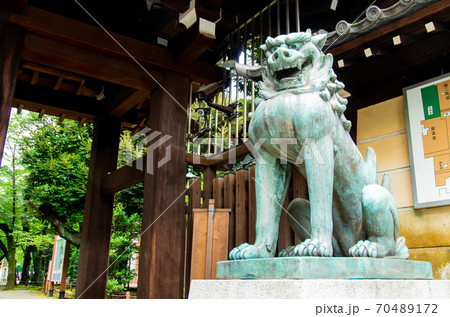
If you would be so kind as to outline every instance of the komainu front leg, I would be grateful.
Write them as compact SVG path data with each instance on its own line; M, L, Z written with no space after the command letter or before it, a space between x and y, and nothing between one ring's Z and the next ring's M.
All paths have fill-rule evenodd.
M362 240L349 249L349 255L356 257L375 257L382 258L388 256L394 256L405 259L408 258L408 251L403 238L398 238L398 221L397 208L394 199L389 191L383 187L375 184L365 186L362 193L362 199L364 224L368 235L368 240Z
M257 214L256 221L256 240L253 245L245 243L235 248L230 252L229 257L233 260L244 259L273 257L275 254L278 236L279 222L282 206L286 193L288 187L291 174L291 165L286 163L282 164L279 159L261 150L256 160L256 165L255 174Z
M334 175L334 145L330 135L328 135L311 143L310 152L305 158L305 167L309 193L311 232L311 238L304 241L295 247L294 254L300 256L333 256L332 239L333 226L332 213L333 187Z

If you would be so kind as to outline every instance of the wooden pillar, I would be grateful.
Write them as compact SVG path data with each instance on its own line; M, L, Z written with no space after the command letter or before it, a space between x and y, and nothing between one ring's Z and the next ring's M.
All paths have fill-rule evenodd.
M150 133L159 132L160 136L154 139L152 144L148 145L147 154L147 169L144 180L144 195L137 297L140 298L182 298L183 294L184 264L184 248L186 220L185 215L186 169L185 156L185 137L187 117L185 109L187 105L189 88L189 81L187 77L169 72L163 72L163 79L161 83L165 90L159 88L152 94L150 112ZM169 154L171 159L167 160ZM158 140L160 144L156 146Z
M8 126L11 108L16 82L17 75L21 58L22 50L24 42L24 31L16 27L9 25L0 23L0 167L1 164Z
M203 174L203 208L207 208L209 205L209 199L213 199L213 180L216 176L216 167L214 166L209 166L204 169Z
M248 194L247 190L248 182L248 170L241 169L236 172L236 195L235 224L235 246L239 246L243 243L248 243L248 221L247 202Z
M113 205L113 194L107 195L101 195L101 181L104 176L117 168L118 150L120 134L120 120L109 117L104 117L97 119L94 123L94 135L92 145L87 188L83 221L78 270L76 293L76 298L105 298L106 294L106 287L112 219Z
M236 187L235 184L236 174L227 174L224 178L224 208L228 208L231 209L230 217L229 222L229 239L228 244L229 252L236 246L235 239L235 206L236 208L235 199L235 191Z
M194 213L193 210L195 208L201 208L201 179L195 178L189 181L190 194L189 205L189 212L187 226L186 231L186 244L185 275L184 280L185 298L187 298L189 293L190 288L191 276L191 262L192 254L193 232Z
M67 274L69 262L70 254L70 242L66 241L64 257L63 261L63 265L61 279L59 297L59 299L63 299L65 298L65 294L67 281Z

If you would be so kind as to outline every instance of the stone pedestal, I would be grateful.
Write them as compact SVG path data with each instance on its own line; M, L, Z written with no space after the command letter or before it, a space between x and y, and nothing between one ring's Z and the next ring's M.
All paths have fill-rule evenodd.
M217 262L216 280L192 280L189 298L220 298L229 299L233 298L260 299L272 298L277 299L301 299L322 298L355 299L450 298L450 281L433 281L431 263L426 262L389 259L383 259L339 257L332 258L310 257L289 257L285 258L275 258Z
M192 280L190 289L189 299L445 299L450 298L450 281L446 280L329 280Z
M282 257L278 258L271 258L217 262L216 279L224 279L228 280L233 279L426 279L433 279L431 263L427 262L401 260L385 258L369 258L335 257L328 258L320 257Z

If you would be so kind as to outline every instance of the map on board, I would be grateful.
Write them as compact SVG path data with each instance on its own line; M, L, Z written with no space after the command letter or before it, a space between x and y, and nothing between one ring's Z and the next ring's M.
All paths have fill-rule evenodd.
M422 134L424 157L426 159L430 158L433 160L435 180L435 187L445 186L449 189L445 191L450 191L450 86L450 79L439 83L422 88L421 91L422 103L425 120L420 121Z

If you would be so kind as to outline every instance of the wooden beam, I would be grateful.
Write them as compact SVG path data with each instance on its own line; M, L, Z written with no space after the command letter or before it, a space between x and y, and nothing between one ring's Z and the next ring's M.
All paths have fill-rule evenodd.
M6 136L16 83L24 40L24 31L16 27L0 23L0 106L0 167L1 164Z
M182 64L191 64L206 51L215 40L215 35L211 34L208 30L204 30L200 29L201 21L196 23L187 31L179 35L174 41L178 41L179 42L174 44L176 48L175 51L175 61ZM213 22L210 22L206 20L201 20L205 23L211 24L215 27Z
M53 88L55 90L59 90L61 86L63 79L63 77L58 77Z
M155 81L149 76L135 63L117 59L103 54L50 39L28 33L26 37L26 42L22 59L36 63L41 63L47 66L82 75L137 89L146 90L151 91L156 85ZM152 76L158 80L159 76L157 72L151 71Z
M145 170L146 164L146 155L129 164L122 167L114 171L107 174L102 180L101 186L103 194L110 195L135 185L139 183L144 181Z
M24 63L22 67L25 69L31 70L50 75L58 77L60 77L73 81L80 82L84 79L80 76L72 73L61 71L61 70L32 63Z
M249 147L251 146L249 140L245 143L237 146L226 151L209 157L208 160L208 164L212 166L218 166L226 164L233 164L236 160L244 157L250 153Z
M216 168L213 166L209 166L204 169L203 174L203 208L207 208L209 204L209 200L213 198L213 180L216 176Z
M39 71L34 71L31 81L30 80L31 85L36 85L37 81L39 77L39 73L40 75Z
M135 90L124 99L118 102L117 101L110 106L110 115L114 117L120 118L130 110L142 102L146 99L150 92L147 90Z
M120 121L115 118L105 117L96 120L94 124L94 135L92 145L87 188L86 193L85 208L83 216L83 224L79 258L77 284L75 298L91 298L104 299L106 295L106 287L109 253L114 195L106 195L102 194L100 185L102 180L107 173L115 169L117 165L118 151L120 135Z
M387 35L394 36L406 29L414 27L417 23L421 23L429 17L439 14L443 14L450 9L450 1L440 1L431 5L430 5L423 9L406 16L400 19L390 23L374 31L361 36L353 40L330 50L329 52L337 59L341 58L341 56L349 53L350 52L357 52L364 48L367 44L377 40Z
M143 168L146 168L146 154L144 156L131 162L127 165L108 174L102 182L102 192L109 194L114 193L132 186L143 181L144 173ZM189 165L200 166L204 168L204 177L205 181L203 198L213 198L213 188L209 180L214 181L217 165L223 165L227 160L230 155L228 151L221 154L217 154L221 157L219 158L212 159L191 154L185 154L185 163ZM237 158L241 158L249 153L248 148L247 151L243 150L246 145L241 145L238 150L238 154ZM218 198L214 198L219 202Z
M168 8L179 13L182 13L189 9L189 5L190 1L188 0L161 0L161 4L162 4Z
M49 88L38 86L34 86L24 82L17 82L14 97L19 103L23 102L25 109L32 106L33 110L39 112L43 108L47 109L46 113L58 116L62 113L71 114L77 114L74 118L78 120L80 117L93 118L103 113L106 107L106 103L103 101L97 101L96 99L79 96L75 96L74 94L62 91L54 91L53 88ZM37 106L41 107L37 109L33 106Z
M173 73L165 72L162 83L171 95L158 87L152 95L149 119L149 126L152 130L161 132L162 136L171 136L168 140L152 149L151 144L146 155L151 155L153 161L147 162L147 169L144 178L144 195L140 252L139 274L137 298L183 298L185 228L186 224L185 211L186 173L185 152L186 113L180 109L179 104L173 100L172 96L183 105L187 105L189 86L189 78ZM162 164L167 157L170 152L170 159ZM148 167L153 167L151 172Z
M414 44L400 47L387 55L379 56L376 61L370 62L368 58L357 67L342 68L337 71L338 78L345 83L352 95L359 94L357 87L369 85L372 91L376 86L372 83L382 80L387 77L396 73L406 71L411 68L411 65L420 65L432 60L445 56L450 49L450 42L446 40L450 35L450 31L444 31L432 36L427 36L422 40ZM397 92L401 95L401 86ZM363 74L361 71L361 66L364 70ZM370 73L370 76L365 75Z
M27 5L27 0L2 0L0 3L0 8L17 12L23 12L25 9Z
M89 50L99 52L103 56L107 55L115 58L114 59L131 60L130 56L109 37L107 33L100 28L55 14L35 7L28 6L22 15L18 13L4 11L0 12L0 17L11 24L15 24L28 30L33 33L39 34L45 37L58 40L61 43L67 43L71 47L79 46ZM148 66L159 69L164 69L187 75L191 80L206 84L215 82L221 79L222 70L215 65L201 61L197 61L189 65L181 65L173 60L173 54L170 50L133 39L113 32L109 32L115 40L119 43L138 61L144 66Z

